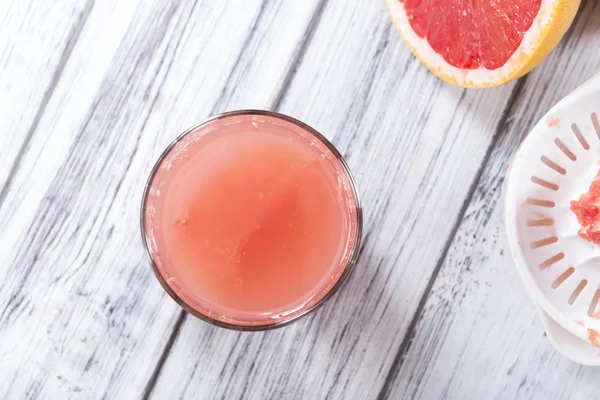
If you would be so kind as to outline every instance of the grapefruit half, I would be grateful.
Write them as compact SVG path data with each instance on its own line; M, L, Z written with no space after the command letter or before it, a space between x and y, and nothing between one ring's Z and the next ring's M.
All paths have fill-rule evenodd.
M573 21L581 0L385 0L391 19L409 48L432 72L445 81L466 87L483 87L496 86L523 76L545 58L560 40Z

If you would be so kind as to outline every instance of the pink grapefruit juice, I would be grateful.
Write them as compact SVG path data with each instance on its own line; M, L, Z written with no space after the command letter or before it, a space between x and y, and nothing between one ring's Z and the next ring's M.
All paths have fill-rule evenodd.
M258 112L234 112L219 117L191 130L166 151L156 168L145 197L143 233L159 278L170 294L189 311L202 318L221 325L255 327L277 325L296 318L313 308L339 284L356 257L360 233L360 209L351 177L340 156L325 139L299 122L277 114Z

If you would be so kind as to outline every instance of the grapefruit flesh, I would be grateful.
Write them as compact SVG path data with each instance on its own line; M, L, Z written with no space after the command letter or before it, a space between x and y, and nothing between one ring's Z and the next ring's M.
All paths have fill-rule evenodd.
M600 245L600 171L593 181L588 191L581 196L579 200L571 202L570 206L571 210L576 216L581 228L578 233L581 238L597 245Z
M524 33L530 28L541 6L541 0L498 0L494 2L487 0L456 0L452 1L430 0L406 0L404 3L410 24L418 36L427 40L435 52L441 55L451 65L458 68L475 69L483 66L488 69L496 69L505 64L522 42Z
M540 62L555 46L571 23L579 6L579 0L385 0L393 22L415 55L438 76L447 81L469 87L483 87L501 84L523 75Z

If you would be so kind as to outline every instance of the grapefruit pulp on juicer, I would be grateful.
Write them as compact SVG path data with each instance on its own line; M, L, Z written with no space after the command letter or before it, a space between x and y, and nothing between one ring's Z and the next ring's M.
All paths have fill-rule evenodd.
M581 238L597 245L600 245L600 171L592 183L588 192L584 193L577 201L572 201L570 205L571 210L576 216L581 227L578 234Z

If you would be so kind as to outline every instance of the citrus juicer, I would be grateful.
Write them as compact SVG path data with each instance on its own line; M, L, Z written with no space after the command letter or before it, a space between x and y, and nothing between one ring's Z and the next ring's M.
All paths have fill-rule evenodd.
M581 226L570 204L587 192L600 170L600 75L597 75L561 101L542 118L523 142L514 158L509 174L506 192L505 221L510 249L519 274L535 304L550 341L561 354L578 364L600 366L600 246L586 240L578 235Z

